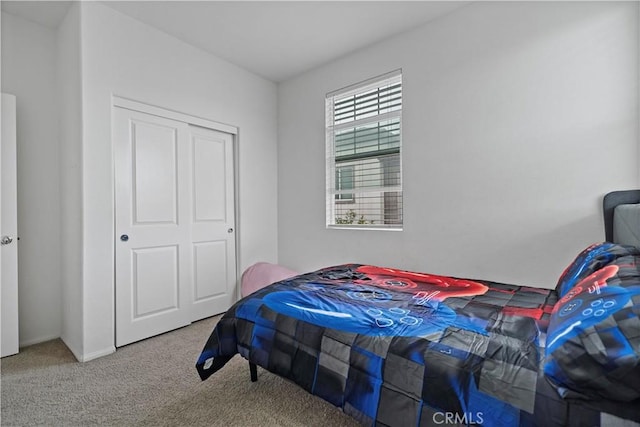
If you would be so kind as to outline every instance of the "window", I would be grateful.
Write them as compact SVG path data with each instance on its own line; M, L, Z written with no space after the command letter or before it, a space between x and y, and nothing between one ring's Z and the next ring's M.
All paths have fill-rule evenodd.
M326 133L327 167L326 222L328 227L349 227L401 229L403 221L402 211L401 151L402 84L400 71L396 71L328 94L326 98Z
M354 175L355 169L353 165L349 166L343 165L335 167L336 173L336 190L339 190L339 191L335 196L336 201L340 201L344 203L348 202L350 203L354 202L354 197L353 193L344 193L340 191L341 190L349 190L354 188Z

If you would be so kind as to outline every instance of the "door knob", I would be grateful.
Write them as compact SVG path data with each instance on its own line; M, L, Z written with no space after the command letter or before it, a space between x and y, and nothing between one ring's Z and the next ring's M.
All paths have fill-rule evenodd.
M227 233L233 233L234 229L233 231L233 228L229 228L227 231L229 232Z
M124 242L128 241L129 240L129 236L126 234L124 234L120 236L120 240Z
M5 235L0 238L0 244L4 246L4 245L8 245L8 244L12 243L13 239L12 237L8 236Z

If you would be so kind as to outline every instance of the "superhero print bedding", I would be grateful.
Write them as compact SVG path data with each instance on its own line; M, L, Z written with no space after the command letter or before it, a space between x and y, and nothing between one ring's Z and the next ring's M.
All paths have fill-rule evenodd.
M606 425L617 420L640 423L640 251L633 247L606 243L586 248L564 272L555 290L441 276L356 264L330 267L277 282L240 300L221 318L208 339L195 366L204 381L238 353L251 362L297 383L304 389L336 405L364 425L389 426L472 425L503 426Z

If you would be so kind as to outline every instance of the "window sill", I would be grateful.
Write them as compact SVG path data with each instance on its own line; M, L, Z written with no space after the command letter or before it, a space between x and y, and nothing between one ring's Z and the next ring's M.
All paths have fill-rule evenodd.
M378 231L389 231L402 232L404 227L399 227L395 226L391 227L383 226L365 226L343 225L327 225L326 227L327 229L344 230L355 230Z

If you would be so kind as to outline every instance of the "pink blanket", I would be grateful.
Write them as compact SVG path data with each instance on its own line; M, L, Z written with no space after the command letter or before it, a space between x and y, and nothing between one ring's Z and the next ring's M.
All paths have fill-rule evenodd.
M242 298L264 287L281 280L298 275L299 273L279 265L263 262L259 262L247 268L242 275L241 282L241 288Z

